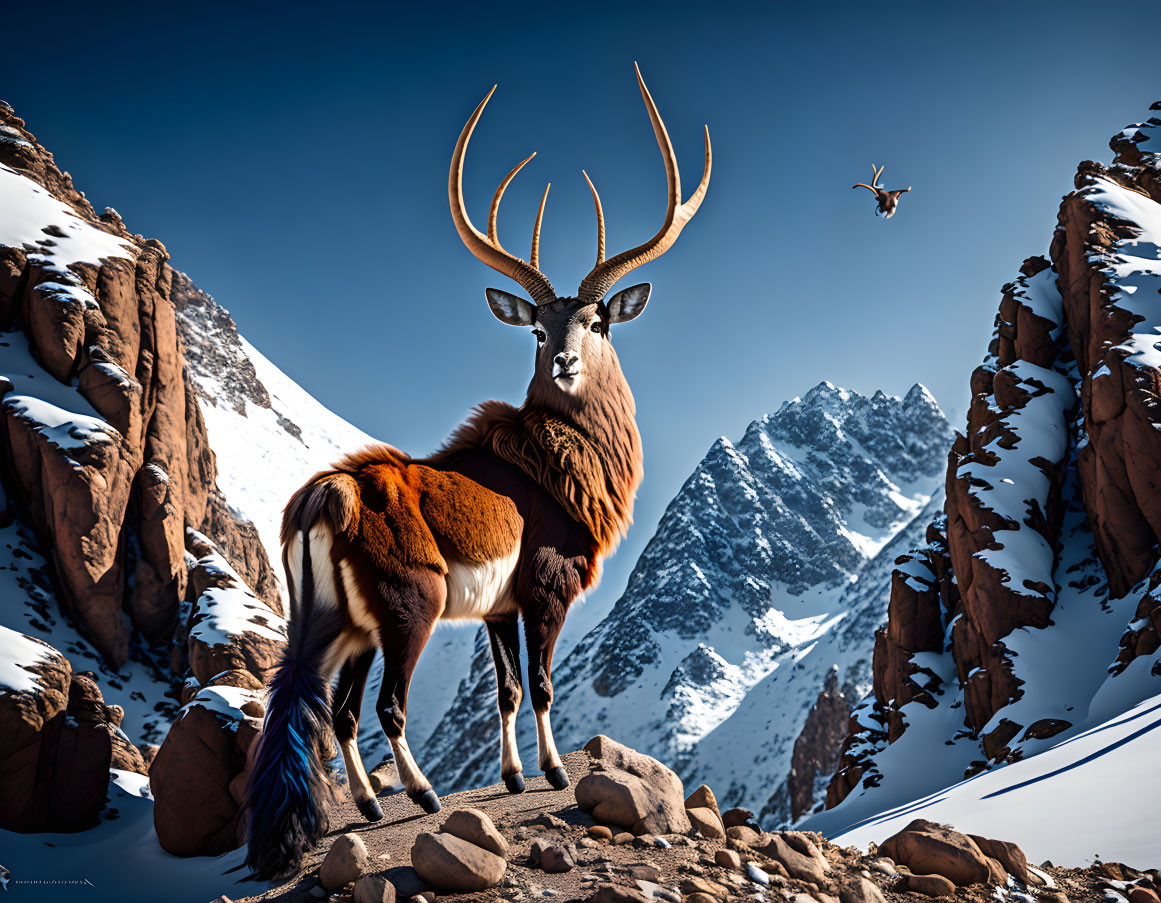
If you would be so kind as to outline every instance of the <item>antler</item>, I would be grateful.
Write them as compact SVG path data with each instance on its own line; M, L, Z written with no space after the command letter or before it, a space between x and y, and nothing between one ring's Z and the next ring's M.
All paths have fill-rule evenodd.
M465 124L454 150L449 172L449 204L456 229L465 245L477 258L489 266L519 283L539 305L556 300L556 293L548 278L537 268L539 230L544 204L542 200L533 239L532 264L528 263L503 249L496 234L496 222L500 200L507 186L523 166L530 160L531 156L516 166L501 183L494 197L489 216L487 237L479 232L471 222L464 202L462 186L464 158L471 135L487 103L496 89L495 85Z
M599 301L616 282L631 270L662 255L673 245L681 231L698 210L707 190L711 172L712 154L707 125L705 132L705 159L702 178L698 187L686 202L682 203L679 171L674 150L664 125L635 62L639 87L650 117L664 162L668 184L668 203L666 217L660 230L648 242L603 261L604 241L604 221L599 198L593 188L598 217L598 258L596 266L582 282L577 296L583 300Z
M864 183L857 183L851 188L864 187L878 195L881 189L877 184L878 180L881 175L885 165L877 167L872 163L873 177L871 185Z

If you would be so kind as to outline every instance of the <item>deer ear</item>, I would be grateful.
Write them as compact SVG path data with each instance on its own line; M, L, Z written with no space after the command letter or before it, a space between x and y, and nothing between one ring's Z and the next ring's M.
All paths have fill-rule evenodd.
M651 283L642 283L622 290L615 294L607 304L608 315L610 324L627 322L636 318L642 313L650 296L651 288Z
M498 289L488 288L485 293L490 309L497 318L508 325L523 326L530 326L534 321L535 305L528 301L519 297Z

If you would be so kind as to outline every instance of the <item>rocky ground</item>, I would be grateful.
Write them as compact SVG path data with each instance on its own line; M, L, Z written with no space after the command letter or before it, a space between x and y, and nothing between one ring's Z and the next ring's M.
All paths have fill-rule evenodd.
M1099 863L1084 869L1058 867L1048 862L1030 868L1016 844L971 837L920 820L868 852L838 847L813 832L763 832L744 809L718 813L712 792L704 786L677 803L687 808L684 815L673 808L676 776L658 762L601 737L564 758L572 786L553 791L541 776L530 778L524 795L510 795L501 784L445 797L442 812L426 816L402 794L380 798L386 816L379 823L367 824L346 796L331 808L332 831L292 879L237 903L331 900L337 903L403 900L480 901L544 898L601 903L713 903L717 901L789 901L793 903L876 903L940 898L959 901L1118 901L1158 903L1161 877L1156 870L1141 872L1119 863ZM637 817L633 833L623 823ZM685 821L684 831L668 830Z

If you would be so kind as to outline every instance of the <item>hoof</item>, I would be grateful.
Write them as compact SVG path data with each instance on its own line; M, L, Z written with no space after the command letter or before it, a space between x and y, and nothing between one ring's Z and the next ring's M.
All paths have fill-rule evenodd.
M504 782L507 789L510 794L518 794L524 792L525 788L525 784L521 774L519 773L504 778Z
M373 822L381 820L384 816L383 811L377 799L373 798L357 803L360 812L368 822Z
M556 766L546 771L545 776L549 783L554 789L559 790L565 789L569 786L570 782L566 772L561 766Z
M421 807L427 814L433 814L440 811L442 807L439 799L435 792L431 787L414 796L411 797L412 801Z

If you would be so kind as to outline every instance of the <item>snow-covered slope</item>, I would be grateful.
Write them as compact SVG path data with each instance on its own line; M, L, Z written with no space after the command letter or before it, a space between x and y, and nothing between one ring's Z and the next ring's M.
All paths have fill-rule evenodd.
M825 383L753 423L737 446L724 438L715 443L670 505L631 575L627 590L608 616L555 667L554 725L561 748L576 748L596 732L607 732L674 765L686 780L711 780L721 800L763 808L789 771L789 750L833 663L840 663L843 683L867 690L873 632L885 612L885 594L859 591L859 575L867 568L867 587L889 578L890 551L883 550L922 513L937 492L951 429L929 392L917 385L902 399L878 393L869 398ZM455 789L494 779L498 761L492 669L485 640L478 636L471 674L459 690L462 702L450 710L432 740L432 780ZM518 731L525 762L536 760L531 719L525 714ZM881 551L887 564L874 565Z
M1156 861L1159 848L1155 826L1157 817L1156 764L1161 758L1161 697L1151 696L1124 711L1114 707L1115 714L1094 716L1084 731L1054 745L1032 758L969 779L860 822L833 838L837 844L862 846L885 839L917 817L954 825L961 831L980 835L1017 837L1030 861L1049 860L1079 865L1099 859L1147 865Z

